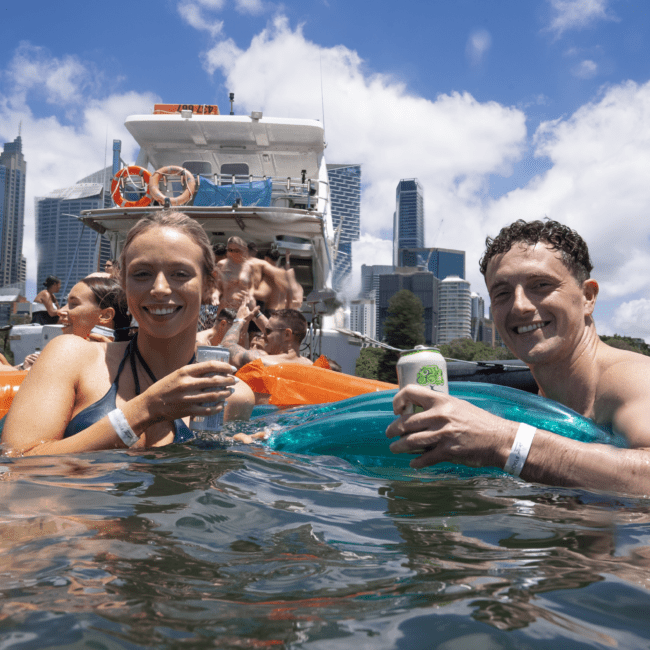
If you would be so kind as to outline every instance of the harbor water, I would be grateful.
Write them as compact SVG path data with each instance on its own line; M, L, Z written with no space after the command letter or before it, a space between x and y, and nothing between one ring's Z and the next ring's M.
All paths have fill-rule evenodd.
M240 445L228 437L236 431L255 432L263 425L281 437L283 419L264 418L241 425L227 424L220 435L204 435L191 443L138 453L130 450L81 454L75 457L38 457L2 459L0 537L2 541L0 649L84 648L354 648L530 649L585 648L650 648L650 501L533 485L497 472L441 473L379 467L366 471L343 457L286 452L271 444Z

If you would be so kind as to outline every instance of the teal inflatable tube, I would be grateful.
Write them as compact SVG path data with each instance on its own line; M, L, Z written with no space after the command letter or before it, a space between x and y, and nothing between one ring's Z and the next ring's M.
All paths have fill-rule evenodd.
M392 401L396 391L385 391L360 396L332 404L306 407L271 413L268 407L254 411L255 421L263 426L274 424L273 431L265 443L273 450L315 456L333 456L341 458L362 470L407 468L412 456L405 454L392 454L384 430L395 418L392 408ZM588 419L554 401L529 393L508 387L474 382L452 382L450 386L450 394L506 419L526 423L576 440L625 446L625 441L607 429L598 426ZM473 468L443 463L423 470L433 474L471 475L500 472L497 468Z

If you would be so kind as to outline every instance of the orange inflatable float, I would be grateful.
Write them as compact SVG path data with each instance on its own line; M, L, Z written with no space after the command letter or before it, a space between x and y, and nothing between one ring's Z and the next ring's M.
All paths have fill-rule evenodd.
M133 176L141 177L144 185L148 189L151 173L147 170L138 166L132 165L121 169L114 175L111 185L111 196L116 205L122 207L144 207L150 205L152 200L148 193L143 196L137 201L129 201L124 199L123 193L126 181Z
M29 371L12 370L14 371L4 371L0 372L0 418L4 417L8 412L14 397L24 379Z
M248 384L255 393L270 394L270 404L280 407L329 403L368 393L396 389L397 385L340 373L315 365L311 366L293 363L265 366L260 359L256 360L242 367L235 375Z

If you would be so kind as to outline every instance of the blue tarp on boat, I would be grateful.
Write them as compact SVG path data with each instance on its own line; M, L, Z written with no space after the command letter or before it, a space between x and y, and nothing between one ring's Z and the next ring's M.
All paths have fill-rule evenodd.
M201 177L199 188L195 195L193 206L232 206L239 199L242 206L250 206L269 207L271 203L272 185L271 179L251 182L226 185L216 185L205 177Z

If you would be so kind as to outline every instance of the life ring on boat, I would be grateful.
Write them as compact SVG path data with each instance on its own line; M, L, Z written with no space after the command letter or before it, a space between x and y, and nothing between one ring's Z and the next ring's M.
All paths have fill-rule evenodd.
M14 371L4 371L0 372L0 418L4 417L8 412L15 395L24 379L27 375L29 371L12 370Z
M282 408L301 405L311 405L335 402L364 394L395 389L397 385L345 374L314 365L310 366L294 363L265 366L260 358L242 367L235 375L250 386L255 393L270 394L269 403Z
M183 205L189 202L193 195L196 187L196 182L193 174L188 170L182 167L169 165L156 170L149 181L149 193L152 199L163 205L169 200L169 205L176 206ZM181 176L183 182L185 186L183 192L177 197L166 197L159 188L160 177L164 177L174 175Z
M112 179L111 188L111 196L116 205L123 207L144 207L150 205L152 200L149 194L149 185L151 174L148 170L138 166L133 165L122 168L118 171ZM138 176L142 178L144 186L147 188L147 193L138 200L134 201L125 200L123 196L125 181L132 176Z

